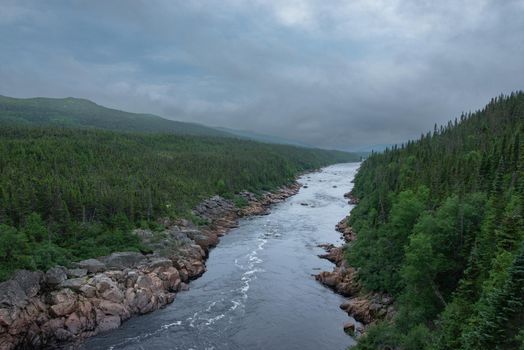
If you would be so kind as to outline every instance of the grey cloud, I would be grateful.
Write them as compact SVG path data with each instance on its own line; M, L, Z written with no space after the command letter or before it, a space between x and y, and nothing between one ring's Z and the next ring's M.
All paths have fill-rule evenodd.
M524 72L524 0L498 1L494 0L426 1L413 0L343 1L298 0L282 1L213 0L203 1L89 1L69 2L11 1L3 1L0 16L0 94L19 96L76 96L90 98L102 104L129 110L157 113L170 118L268 133L324 147L350 148L365 144L394 143L417 137L437 123L444 123L466 111L480 108L493 96L522 88Z

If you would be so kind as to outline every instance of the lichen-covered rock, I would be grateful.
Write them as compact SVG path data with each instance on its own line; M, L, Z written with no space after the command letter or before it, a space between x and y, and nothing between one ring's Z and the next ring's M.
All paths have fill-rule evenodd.
M107 268L105 264L100 261L96 259L88 259L81 261L77 264L81 269L85 269L90 273L96 273L105 271Z
M67 272L67 276L70 278L77 278L84 277L86 276L88 272L87 269L78 268L74 268L72 269L68 269Z
M0 283L0 307L24 307L27 303L27 296L23 288L19 285L17 281L13 280L10 280Z
M81 286L79 290L86 298L92 298L96 296L96 291L97 291L95 287L91 285L87 284L86 284L82 286Z
M75 291L80 291L83 286L87 284L87 279L88 278L85 277L81 278L76 278L68 279L62 282L59 286L61 288L67 288L71 289Z
M158 268L168 268L173 266L173 264L172 260L165 258L153 258L148 264L148 268L151 272L152 271Z
M59 285L64 281L67 279L67 269L64 267L58 266L50 269L46 272L45 277L45 282L48 286L55 287Z
M138 266L141 262L145 260L146 257L142 254L137 252L117 252L105 257L101 258L101 261L105 264L107 268L112 269L117 269L132 268Z
M30 298L36 296L40 290L42 281L43 281L44 275L42 272L38 271L19 270L14 273L13 280L17 282L26 295L26 296Z

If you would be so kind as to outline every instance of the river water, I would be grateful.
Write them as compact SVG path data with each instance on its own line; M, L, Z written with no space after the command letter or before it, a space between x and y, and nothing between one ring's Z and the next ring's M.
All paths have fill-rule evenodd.
M332 270L333 264L316 256L324 251L316 245L323 243L341 243L339 233L334 229L337 222L347 214L350 208L342 195L353 187L351 182L358 167L358 163L331 165L318 172L305 175L298 180L305 185L298 194L272 207L270 215L242 219L239 227L229 232L211 252L207 264L207 272L200 278L191 282L189 291L178 293L174 303L165 308L143 316L133 318L123 324L121 328L90 338L81 346L85 349L126 349L243 350L250 349L293 350L325 349L342 350L355 343L353 339L344 333L342 327L349 317L339 309L342 298L315 281L312 275L322 270Z

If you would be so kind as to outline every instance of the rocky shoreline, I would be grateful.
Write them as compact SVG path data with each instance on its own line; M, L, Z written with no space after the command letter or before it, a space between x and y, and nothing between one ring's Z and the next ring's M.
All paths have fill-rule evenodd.
M358 273L354 268L348 265L344 255L344 249L351 249L351 243L357 239L357 236L349 225L346 217L339 222L336 226L336 230L340 233L346 244L347 245L338 247L331 244L324 244L319 246L325 249L326 253L318 256L330 261L336 265L332 272L323 271L315 275L315 279L327 287L347 298L340 306L351 318L343 327L346 332L353 336L358 337L365 333L366 329L374 323L380 320L389 320L393 318L395 311L393 307L393 298L385 294L373 293L367 293L362 289L358 279ZM349 200L349 204L354 205L358 205L358 200L349 192L343 196Z
M139 229L134 231L154 253L146 255L135 252L120 252L96 259L90 259L79 262L70 268L54 267L46 272L21 270L16 272L11 280L0 283L0 349L12 349L26 347L50 347L74 342L93 335L119 327L122 322L133 316L148 313L172 303L178 292L187 290L189 281L202 275L206 270L205 263L210 249L218 244L219 238L238 225L238 220L246 216L267 214L271 205L282 201L298 192L300 185L296 182L274 192L266 193L259 198L247 191L239 194L248 204L239 209L233 201L216 196L204 201L193 210L194 214L207 222L206 226L198 227L186 220L172 221L165 219L162 223L166 229L159 233Z

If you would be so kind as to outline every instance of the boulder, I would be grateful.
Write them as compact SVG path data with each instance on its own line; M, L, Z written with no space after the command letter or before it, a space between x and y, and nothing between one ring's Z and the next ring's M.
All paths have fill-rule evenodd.
M138 278L138 274L137 271L131 270L129 271L128 271L125 277L125 285L128 289L129 288L133 287L136 282Z
M354 321L353 320L349 320L351 321L346 322L343 327L345 332L352 336L354 336L355 335L356 325Z
M102 275L96 275L93 279L91 283L91 284L95 286L98 293L101 294L110 289L117 289L118 287L116 283L111 279L105 275L101 274Z
M104 317L99 320L97 328L98 332L105 332L119 327L121 323L121 320L119 316L114 315L110 315Z
M152 284L153 286L153 281L150 276L146 275L142 276L139 276L136 283L137 288L151 288Z
M73 334L67 330L62 328L55 330L54 336L55 336L57 340L61 341L63 341L61 342L70 340L73 336Z
M8 327L12 324L13 320L11 316L11 314L8 309L2 308L0 308L0 327Z
M65 321L65 326L70 333L75 334L79 334L82 330L82 323L79 317L76 313L71 313L73 314L69 315Z
M63 289L56 292L51 293L51 302L52 306L50 308L52 314L58 317L67 315L74 311L76 306L77 298L76 294L72 290L68 289Z
M125 319L129 317L130 315L129 311L127 310L123 304L109 301L105 300L101 300L98 306L98 308L106 315L115 315Z
M79 268L84 269L85 269L90 273L96 273L105 271L107 268L105 264L100 261L96 259L88 259L86 260L80 261L78 264Z
M153 310L154 309L153 296L150 290L148 289L142 288L137 290L135 296L134 301L134 305L138 311L139 313L144 314L149 312Z
M346 306L346 312L356 320L365 324L368 324L372 322L373 318L370 311L370 302L365 298L361 297L357 297L349 300Z
M137 252L117 252L101 259L105 263L108 268L113 269L117 269L132 268L138 266L146 257L142 254Z
M83 284L85 285L81 286L79 290L81 294L82 294L87 298L92 298L96 296L96 289L95 287L88 284Z
M86 270L88 269L80 268L75 268L73 269L68 269L67 272L68 277L73 278L77 278L86 276L88 271Z
M174 267L170 267L164 271L159 274L160 279L164 282L164 289L168 290L169 291L177 291L180 285L181 281L179 273Z
M44 274L39 271L35 272L26 270L19 270L14 273L13 280L15 280L28 297L33 297L37 295L40 290L40 285L43 280Z
M120 289L116 288L110 288L101 294L101 298L112 302L119 303L124 299L124 295L122 291Z
M4 306L7 307L15 306L18 307L24 307L27 303L27 297L24 291L20 285L16 281L12 280L10 280L0 283L0 307Z
M50 334L55 334L58 329L64 328L64 319L62 318L52 318L46 322L41 326L41 330L45 333Z
M48 286L55 287L59 285L67 279L67 270L66 268L61 266L57 266L50 269L46 272L45 277L45 281Z
M105 275L113 280L113 281L118 282L124 282L126 274L121 270L114 270L110 271L106 271L105 274Z
M168 268L173 266L173 264L172 260L164 258L156 258L152 260L151 260L149 264L148 265L148 269L151 271L156 269L157 268Z
M178 228L174 227L164 231L165 234L172 240L173 240L182 245L187 244L191 244L193 243L191 239L192 238L189 238L185 232L183 232Z
M188 282L189 278L189 274L186 268L180 268L179 271L180 278L182 282Z
M336 287L341 280L340 276L336 272L332 272L322 271L317 275L315 276L316 280L325 285L331 288L336 288Z
M61 288L67 288L71 289L75 291L81 291L81 288L87 283L87 279L85 277L83 278L76 278L68 279L62 282L59 286Z

